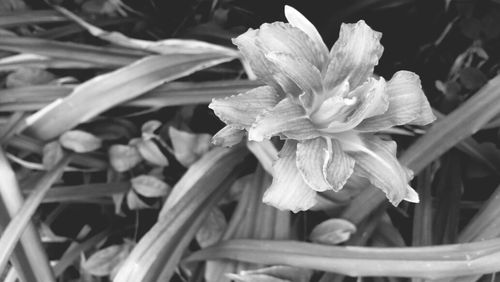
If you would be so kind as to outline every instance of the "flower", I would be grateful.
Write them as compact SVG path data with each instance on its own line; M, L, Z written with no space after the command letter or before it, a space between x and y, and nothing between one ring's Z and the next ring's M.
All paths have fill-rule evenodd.
M264 196L264 201L281 209L288 209L295 212L311 208L316 202L316 193L328 190L339 191L353 174L366 178L374 186L382 190L393 205L397 205L403 200L418 202L418 194L408 185L413 173L396 160L396 142L381 139L376 132L403 124L425 125L434 121L435 117L423 92L418 75L408 71L399 71L388 81L374 75L373 70L384 50L380 43L381 33L374 31L362 20L354 24L342 24L338 40L329 52L316 28L301 14L291 7L285 6L285 15L289 23L277 22L263 25L257 30L249 30L233 40L256 75L265 85L235 96L213 100L209 107L228 125L214 136L214 142L223 145L232 145L239 142L247 131L249 140L260 141L277 135L286 141L274 166L274 181Z

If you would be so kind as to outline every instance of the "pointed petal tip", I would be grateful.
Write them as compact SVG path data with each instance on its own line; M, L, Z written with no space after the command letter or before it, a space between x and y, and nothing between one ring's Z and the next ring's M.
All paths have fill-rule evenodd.
M274 193L269 189L264 193L263 200L262 198L263 203L274 207L282 211L291 211L292 213L296 213L309 210L317 204L316 196L304 201L291 202L279 201ZM312 189L310 190L315 193Z
M403 199L406 201L414 203L419 203L420 201L419 195L418 194L412 187L408 186L407 189L407 193L405 198Z

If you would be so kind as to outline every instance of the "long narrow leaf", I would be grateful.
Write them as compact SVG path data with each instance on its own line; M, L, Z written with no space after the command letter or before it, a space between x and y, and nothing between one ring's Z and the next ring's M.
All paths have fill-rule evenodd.
M200 103L208 103L214 98L220 98L244 92L261 85L259 82L246 80L223 80L219 81L197 82L174 82L163 85L152 90L130 101L125 102L123 106L152 107L161 107ZM40 85L0 90L0 111L36 111L46 106L55 100L67 97L73 90L76 86L62 85Z
M54 272L57 277L62 274L66 268L70 266L82 253L90 249L96 245L104 239L109 235L111 230L107 229L95 235L81 243L77 245L73 248L64 254L59 261L54 267Z
M45 174L39 181L34 189L33 193L29 196L19 211L19 213L14 216L9 224L5 229L0 239L0 271L3 271L10 256L16 244L32 217L47 191L49 190L52 185L61 175L65 167L70 162L70 155L67 155L50 171Z
M38 251L38 245L40 246L40 250L43 250L41 243L36 232L32 225L31 225L21 237L21 243L23 244L18 244L14 250L11 258L11 262L16 272L23 281L37 281L36 269L36 265L30 262L30 257L35 257L39 259L40 257L28 253ZM5 206L4 201L0 199L0 235L3 231L3 228L8 225L11 219L10 214ZM25 248L23 242L29 242L26 240L28 236L38 241L38 243L32 243L35 241L29 241L30 245L30 248ZM50 270L48 267L48 263L40 263L44 260L39 260L38 266L46 267ZM32 237L28 234L30 233L35 236Z
M241 147L230 149L217 148L209 152L194 164L190 168L176 185L173 191L180 191L181 197L171 206L165 205L159 220L145 236L141 239L120 269L114 280L115 282L128 281L157 281L158 277L167 278L172 275L184 249L194 235L193 228L199 224L201 218L208 213L207 208L211 206L216 198L222 196L222 192L230 186L221 185L246 155ZM159 281L169 281L165 279Z
M115 44L120 46L147 51L160 54L190 54L215 53L224 54L231 57L239 57L238 51L230 48L214 44L196 40L178 39L168 39L157 41L152 41L130 38L119 32L109 32L101 29L88 23L70 11L62 7L56 6L57 10L83 27L91 34L101 39Z
M7 12L0 13L0 27L6 27L22 25L37 23L43 23L64 22L68 21L68 19L55 11L49 10L27 10L23 11L19 11Z
M53 138L81 123L89 120L107 109L143 94L162 84L190 74L199 70L225 62L234 58L217 54L200 54L194 55L151 56L118 70L94 78L79 86L67 97L61 100L57 100L43 109L26 119L26 124L31 135L45 140Z
M0 71L14 71L22 67L46 68L59 69L57 68L66 69L78 69L99 68L103 67L102 63L97 64L90 62L85 62L77 60L66 59L52 58L37 55L27 54L20 54L22 55L17 55L6 58L0 59Z
M114 183L109 183L89 184L66 186L61 186L55 187L47 192L43 200L43 203L58 203L72 201L84 202L89 199L103 197L110 197L115 194L125 193L129 190L131 186L130 182L118 182ZM28 194L32 191L24 190L24 192Z
M33 224L31 222L27 224L26 230L21 236L21 245L17 244L14 250L14 264L20 277L28 278L28 281L55 281L49 265L48 259L37 232ZM14 172L9 165L2 149L0 149L0 214L0 224L2 229L8 225L11 219L22 207L23 199Z
M210 260L215 259L232 259L246 262L276 265L284 264L293 266L343 274L351 276L382 276L419 277L432 279L473 274L494 272L500 269L498 262L500 258L500 239L461 245L447 245L432 247L393 248L353 247L339 247L292 241L240 240L226 241L215 246L204 249L191 255L186 261Z
M4 36L0 38L0 50L22 53L36 54L53 58L64 59L93 63L105 67L120 67L131 63L147 55L147 53L130 50L126 50L114 48L98 47L82 44L56 41L36 38L18 37L13 37Z

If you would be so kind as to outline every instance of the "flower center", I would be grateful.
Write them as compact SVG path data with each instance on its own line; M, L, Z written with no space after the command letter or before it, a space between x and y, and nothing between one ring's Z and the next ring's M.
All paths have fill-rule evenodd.
M348 116L355 110L355 106L358 99L355 97L349 98L345 98L338 96L334 96L324 101L315 111L310 114L310 117L314 124L320 128L326 128L332 122L345 122Z

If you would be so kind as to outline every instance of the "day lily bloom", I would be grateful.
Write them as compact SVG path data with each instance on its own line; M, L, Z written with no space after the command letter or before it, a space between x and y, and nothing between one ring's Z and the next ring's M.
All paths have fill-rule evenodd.
M215 143L229 146L239 142L246 132L249 140L260 141L276 136L286 140L274 165L274 181L263 197L265 202L281 209L287 209L295 212L311 208L316 202L316 193L328 190L339 191L353 174L366 178L374 186L382 190L393 205L397 205L403 200L418 202L418 194L408 185L413 173L396 160L396 142L382 139L374 133L396 126L405 124L426 125L436 120L421 87L419 77L410 71L399 71L388 81L373 74L374 69L384 49L380 43L381 33L374 31L362 20L354 24L342 24L339 38L329 52L315 26L292 7L286 6L285 13L288 23L278 22L263 25L257 30L251 29L233 40L256 75L265 85L241 94L222 99L216 99L209 105L218 117L227 124L214 138Z

